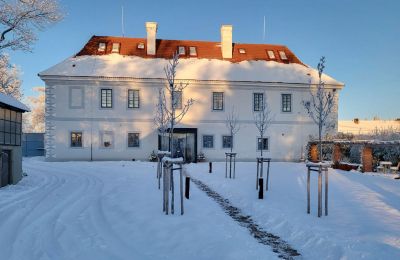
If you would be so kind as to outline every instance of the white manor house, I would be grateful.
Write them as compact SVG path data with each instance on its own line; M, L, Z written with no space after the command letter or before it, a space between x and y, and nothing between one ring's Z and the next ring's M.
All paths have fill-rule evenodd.
M282 45L232 43L232 25L221 26L221 41L217 42L157 39L157 22L146 22L147 38L136 38L93 36L79 53L40 73L40 77L46 84L46 132L45 137L46 159L50 161L81 160L147 160L152 151L163 149L154 120L159 89L166 85L164 68L175 51L180 55L176 78L190 85L179 95L183 102L190 98L196 100L175 131L177 151L181 152L187 161L196 161L197 155L203 153L207 160L223 160L232 144L239 160L254 160L262 148L265 156L276 160L299 160L310 135L316 136L318 128L308 116L301 102L310 99L310 87L318 84L318 71L302 63L291 50ZM265 138L261 140L254 122L254 113L258 111L265 99L274 116ZM232 141L226 124L227 116L234 107L241 128ZM324 74L322 78L326 87L335 91L337 98L344 84ZM337 126L337 101L333 116Z

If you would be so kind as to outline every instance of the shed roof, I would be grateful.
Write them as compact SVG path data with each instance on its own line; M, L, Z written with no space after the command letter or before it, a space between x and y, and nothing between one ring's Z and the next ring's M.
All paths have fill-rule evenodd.
M10 96L0 93L0 105L4 105L15 109L23 112L29 112L30 110L26 105L14 98Z

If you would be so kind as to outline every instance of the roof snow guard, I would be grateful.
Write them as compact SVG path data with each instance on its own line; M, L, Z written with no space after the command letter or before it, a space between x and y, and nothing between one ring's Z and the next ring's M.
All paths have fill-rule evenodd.
M12 97L4 94L2 93L0 93L0 106L10 107L20 111L26 112L30 112L30 109L25 105L19 101Z

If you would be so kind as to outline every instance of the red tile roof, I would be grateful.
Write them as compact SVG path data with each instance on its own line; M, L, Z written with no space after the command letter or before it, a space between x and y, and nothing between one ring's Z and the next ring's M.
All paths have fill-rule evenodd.
M93 36L84 47L76 56L91 55L101 55L110 54L112 49L112 43L120 43L120 55L137 56L147 58L161 58L170 59L175 51L177 51L179 46L185 46L186 50L186 55L181 55L180 58L192 58L215 59L223 60L220 42L195 41L181 40L172 40L156 39L156 55L147 55L146 48L147 43L145 38L131 38L104 36ZM285 46L281 45L261 44L251 44L233 43L233 54L232 59L224 59L233 62L237 62L253 60L270 60L282 63L295 63L304 65L296 56L294 53ZM197 56L189 56L189 47L196 47ZM106 43L106 51L102 52L98 51L99 43ZM266 52L270 50L274 51L275 59L270 59ZM282 60L279 54L279 51L284 51L287 57L287 60ZM139 43L143 43L145 47L144 49L137 48ZM246 53L240 53L238 49L244 49Z

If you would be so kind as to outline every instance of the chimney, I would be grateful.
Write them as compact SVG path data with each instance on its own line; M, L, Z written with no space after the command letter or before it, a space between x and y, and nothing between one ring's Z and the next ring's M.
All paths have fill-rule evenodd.
M221 45L222 55L223 59L231 59L232 57L232 25L222 25L221 28Z
M155 55L156 53L156 40L157 26L157 22L146 22L147 40L147 55Z

